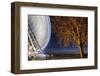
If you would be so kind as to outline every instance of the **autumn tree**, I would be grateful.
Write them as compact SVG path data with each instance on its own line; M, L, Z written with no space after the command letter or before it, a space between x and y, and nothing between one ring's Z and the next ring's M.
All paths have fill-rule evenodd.
M84 46L88 45L87 44L87 41L88 37L87 39L88 35L87 30L87 23L88 25L87 21L88 22L86 17L66 17L56 16L52 16L51 19L52 27L53 31L55 34L58 40L59 45L61 43L63 43L64 46L68 46L71 42L72 43L77 46L80 50L80 57L83 58L84 56L84 48L83 50Z

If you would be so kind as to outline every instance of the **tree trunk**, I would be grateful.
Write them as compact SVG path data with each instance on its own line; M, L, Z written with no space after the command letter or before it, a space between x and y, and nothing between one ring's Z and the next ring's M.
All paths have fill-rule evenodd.
M79 46L80 50L80 57L83 58L84 58L84 51L82 46L81 45Z

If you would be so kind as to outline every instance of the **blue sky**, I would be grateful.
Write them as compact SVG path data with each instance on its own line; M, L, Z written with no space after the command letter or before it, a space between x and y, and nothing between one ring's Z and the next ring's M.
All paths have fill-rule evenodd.
M54 34L52 32L50 40L47 46L44 51L44 52L48 54L49 53L58 53L71 54L79 54L79 47L78 49L75 45L71 44L70 45L66 47L62 46L62 44L59 45L56 40L56 38ZM84 47L84 52L87 53L87 47ZM60 48L60 46L61 46L61 47Z

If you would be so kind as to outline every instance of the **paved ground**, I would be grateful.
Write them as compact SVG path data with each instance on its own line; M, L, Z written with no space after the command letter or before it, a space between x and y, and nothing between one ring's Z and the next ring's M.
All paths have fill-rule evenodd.
M53 59L79 59L80 57L80 55L78 54L61 54L63 55L59 54L55 54L51 56L46 60ZM84 57L85 58L87 58L88 57L86 53Z
M52 60L65 59L80 59L80 54L51 54L50 56L45 59L35 59L33 58L28 60ZM84 56L84 58L87 58L88 57L86 53Z

